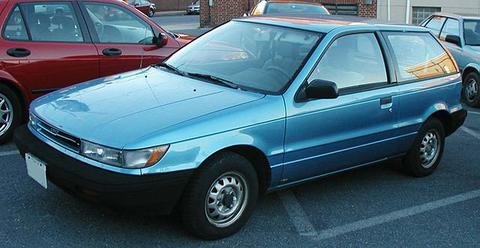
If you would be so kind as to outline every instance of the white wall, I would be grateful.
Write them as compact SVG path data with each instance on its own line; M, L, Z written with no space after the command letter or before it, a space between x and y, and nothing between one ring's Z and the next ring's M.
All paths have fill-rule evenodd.
M480 0L410 0L411 5L410 8L410 12L409 23L411 23L412 17L412 7L441 7L441 12L472 15L476 15L480 16ZM406 4L407 0L390 0L391 4L391 20L395 22L401 22L405 23L406 8ZM387 4L388 0L377 0L377 17L383 20L387 20Z

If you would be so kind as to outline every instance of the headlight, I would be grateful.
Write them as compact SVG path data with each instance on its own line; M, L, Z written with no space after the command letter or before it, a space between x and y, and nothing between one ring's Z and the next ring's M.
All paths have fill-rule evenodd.
M104 163L112 165L117 166L128 168L142 168L154 165L164 156L169 147L168 145L138 150L121 150L109 148L86 141L82 141L81 151L82 155L94 160Z

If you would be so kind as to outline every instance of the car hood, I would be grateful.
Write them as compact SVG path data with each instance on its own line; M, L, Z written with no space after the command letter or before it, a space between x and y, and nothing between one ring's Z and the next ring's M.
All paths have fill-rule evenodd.
M159 68L150 67L144 69L95 80L80 84L49 94L34 101L31 106L31 112L44 121L57 128L74 136L93 142L115 148L122 148L138 139L185 122L219 111L264 98L263 94L237 90L173 74Z

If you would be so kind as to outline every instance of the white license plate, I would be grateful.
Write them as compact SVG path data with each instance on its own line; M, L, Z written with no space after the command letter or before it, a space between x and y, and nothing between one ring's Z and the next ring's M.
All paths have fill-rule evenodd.
M25 157L28 175L41 185L43 188L47 189L46 167L46 164L32 155L26 152Z

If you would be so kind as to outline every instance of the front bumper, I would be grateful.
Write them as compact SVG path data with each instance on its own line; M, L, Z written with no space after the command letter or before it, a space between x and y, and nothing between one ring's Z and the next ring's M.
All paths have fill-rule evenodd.
M105 204L110 206L123 208L150 211L160 214L167 214L171 212L180 198L186 185L191 177L193 170L180 171L176 172L146 175L130 175L104 170L90 165L70 157L62 153L43 142L31 133L27 126L20 126L15 133L14 140L21 154L29 153L46 163L46 171L48 180L68 192L81 198L91 201Z

